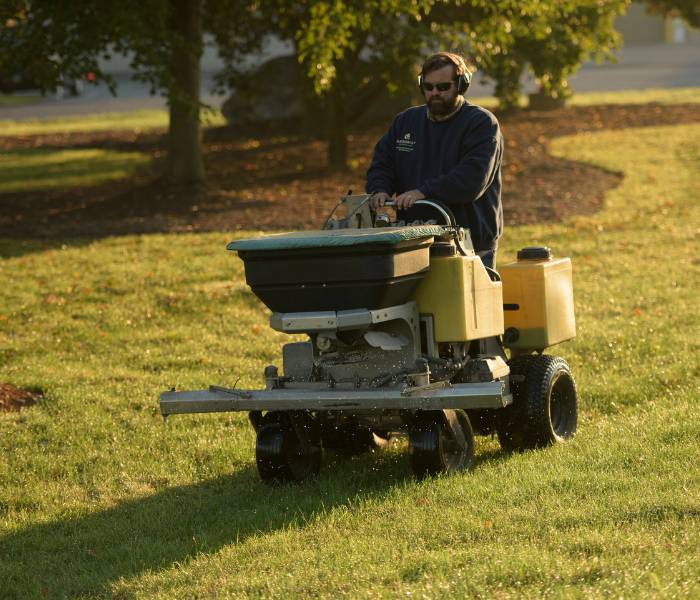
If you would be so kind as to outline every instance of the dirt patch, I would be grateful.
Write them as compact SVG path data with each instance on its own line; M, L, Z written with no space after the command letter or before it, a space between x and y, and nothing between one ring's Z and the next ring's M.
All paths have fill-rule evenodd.
M164 136L155 133L105 132L0 138L0 149L9 150L31 147L72 148L96 146L149 152L157 162L153 172L91 188L0 194L0 236L21 237L103 236L130 233L259 229L306 229L318 227L338 198L349 190L364 191L364 177L376 141L389 123L353 132L350 139L351 169L345 173L329 172L325 167L325 143L290 135L242 140L225 127L206 131L204 149L208 181L204 186L176 189L166 186L154 174L164 155ZM700 122L698 105L651 105L576 107L544 112L524 111L509 115L499 115L506 143L503 171L503 198L506 226L557 220L573 215L593 213L600 209L605 192L619 183L621 175L579 163L554 158L547 153L549 140L563 135L607 129Z
M34 404L39 398L41 394L37 392L20 389L12 385L5 383L0 383L0 411L18 411Z

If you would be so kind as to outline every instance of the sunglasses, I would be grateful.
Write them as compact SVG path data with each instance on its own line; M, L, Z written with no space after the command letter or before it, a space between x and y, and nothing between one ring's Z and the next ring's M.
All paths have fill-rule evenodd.
M448 90L452 87L453 83L452 81L448 82L443 82L435 84L424 82L422 84L423 89L427 91L432 91L434 88L441 92L444 92Z

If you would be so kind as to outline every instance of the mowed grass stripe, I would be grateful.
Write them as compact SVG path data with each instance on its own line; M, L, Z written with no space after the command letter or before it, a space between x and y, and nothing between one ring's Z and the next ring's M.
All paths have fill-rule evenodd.
M83 115L75 115L51 118L27 120L0 120L0 137L38 135L62 134L80 132L117 131L144 131L168 128L169 114L167 110L135 110L133 111L96 113ZM202 125L207 126L217 126L225 124L225 120L219 110L208 110L202 112Z
M242 284L241 262L222 248L232 235L220 234L129 237L90 242L66 240L65 248L7 240L0 245L2 273L17 284L0 290L0 380L46 389L46 399L28 411L0 416L0 575L9 596L258 597L298 596L329 597L461 596L502 597L699 596L700 478L696 465L699 428L696 291L699 283L697 245L700 126L683 126L607 132L556 140L553 153L625 173L621 186L609 193L602 213L557 224L507 230L500 262L508 261L520 246L541 242L574 259L579 338L552 350L571 362L580 391L582 417L579 435L570 445L506 457L493 439L477 438L477 464L471 473L421 482L410 478L405 446L345 462L329 454L320 479L301 486L270 488L258 482L253 461L253 436L242 414L175 417L164 427L155 410L157 392L168 387L193 388L219 383L257 388L263 365L278 361L284 337L267 329L265 313Z
M87 187L113 180L126 178L150 163L151 158L145 154L137 152L121 152L94 148L65 150L35 149L17 150L0 154L0 192L12 192L40 190L67 187Z
M632 90L605 92L577 92L566 102L570 106L593 106L613 104L638 105L652 103L667 105L671 104L700 103L700 87L682 87L680 88L651 88ZM499 101L492 96L468 98L475 104L493 109L497 107ZM522 96L520 102L521 107L526 107L528 103L527 97Z

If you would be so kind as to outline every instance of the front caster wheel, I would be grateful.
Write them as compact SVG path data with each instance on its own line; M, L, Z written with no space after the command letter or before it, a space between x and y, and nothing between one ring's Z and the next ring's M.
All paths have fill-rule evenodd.
M411 466L415 475L420 478L441 473L451 473L467 470L472 464L474 442L473 431L468 417L463 410L444 410L442 411L426 411L418 414L409 429L409 442Z
M269 483L294 483L303 481L317 474L320 470L321 458L320 436L317 425L311 416L305 413L280 413L270 412L263 416L257 429L256 450L256 459L258 471L262 480Z

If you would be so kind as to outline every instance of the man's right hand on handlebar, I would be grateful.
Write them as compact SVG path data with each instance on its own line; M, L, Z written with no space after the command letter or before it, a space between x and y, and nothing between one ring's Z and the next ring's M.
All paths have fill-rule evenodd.
M388 193L382 192L375 192L372 196L370 202L371 207L375 210L381 207L383 207L386 202L392 200Z

